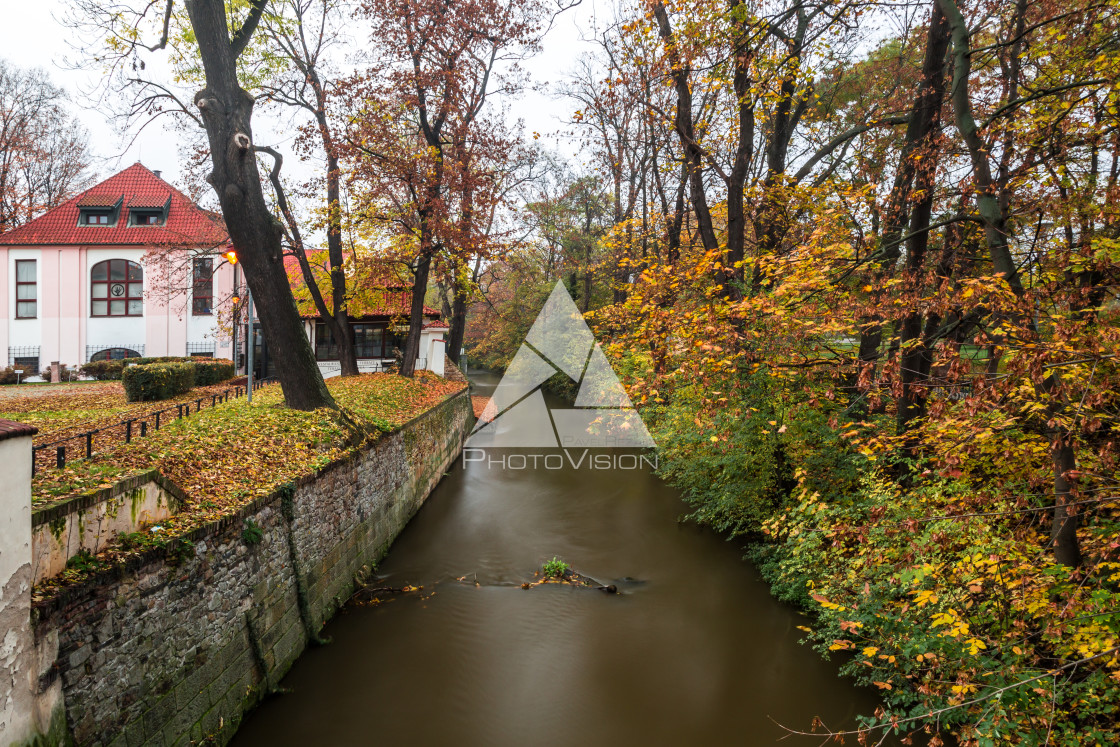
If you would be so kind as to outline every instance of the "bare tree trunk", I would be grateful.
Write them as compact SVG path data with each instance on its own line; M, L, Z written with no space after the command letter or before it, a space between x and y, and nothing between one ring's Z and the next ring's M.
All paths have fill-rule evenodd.
M412 377L415 373L417 359L420 353L419 347L420 335L424 321L423 310L432 258L431 252L422 249L414 273L414 279L411 298L411 306L409 322L409 328L403 353L404 357L399 372L401 376Z
M244 267L246 278L260 312L260 319L267 346L284 361L277 369L287 404L294 409L308 410L335 405L318 368L290 288L281 250L282 225L271 213L265 200L252 139L251 119L254 101L239 85L236 64L263 13L266 0L254 0L244 25L230 38L224 0L186 0L186 6L203 62L206 87L194 96L207 132L213 165L209 180L218 196L228 231Z
M911 213L907 246L905 287L914 305L902 319L900 370L901 396L897 404L896 433L904 434L924 411L926 397L924 387L929 374L928 357L922 329L923 314L919 304L926 251L929 243L929 229L934 198L934 183L938 160L935 139L940 130L939 120L945 92L944 62L948 41L948 25L936 7L931 14L929 36L923 68L923 86L915 103L911 125L907 135L913 135L913 157L922 159L916 169L915 189L920 196Z
M453 300L451 310L451 321L448 339L447 352L448 357L458 366L465 333L466 316L468 293L469 289L465 285L467 281L465 277L460 280L458 272L453 285Z
M734 91L737 98L737 142L734 159L727 183L727 245L724 259L722 296L735 298L739 293L732 283L743 279L742 263L745 257L746 217L744 203L745 184L753 154L755 130L754 103L749 100L753 82L750 75L751 52L746 45L748 29L742 26L734 50L735 59L733 82ZM732 0L732 10L743 0Z
M681 60L668 15L663 3L657 2L653 8L660 37L665 45L671 66L675 90L677 94L677 110L674 124L682 144L689 176L690 196L697 223L697 230L705 251L714 251L719 248L703 184L703 154L696 140L693 118L690 67Z
M913 181L920 161L914 157L920 155L918 151L936 124L944 98L944 74L945 58L949 42L949 27L936 3L931 11L921 78L912 109L898 168L885 213L872 294L882 295L882 284L894 270L900 251ZM882 342L883 319L877 316L870 316L861 320L861 329L858 361L861 366L876 366Z
M1067 433L1056 432L1051 447L1051 455L1054 473L1054 509L1051 528L1051 538L1056 562L1071 567L1078 567L1081 563L1081 553L1077 536L1078 516L1070 507L1073 487L1068 474L1076 468L1075 453Z
M328 211L327 234L328 256L330 265L332 294L332 318L339 355L341 376L355 376L359 373L352 329L347 307L347 293L342 240L339 162L329 138L324 134L324 144L328 149L326 186ZM325 131L325 113L323 129Z
M1016 295L1023 295L1023 286L1010 251L1006 221L988 160L990 146L984 142L973 115L968 85L971 68L971 53L969 31L966 22L954 0L937 0L938 5L948 22L952 34L954 71L952 87L952 99L957 128L968 149L973 168L973 176L976 184L975 199L983 226L989 253L995 272L1002 275Z

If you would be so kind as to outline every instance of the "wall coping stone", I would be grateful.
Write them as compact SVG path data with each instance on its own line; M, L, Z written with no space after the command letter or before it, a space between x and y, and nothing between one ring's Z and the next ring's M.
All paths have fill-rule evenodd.
M32 519L32 530L57 519L107 501L151 482L156 484L181 503L185 502L188 497L186 493L157 469L152 469L132 475L111 486L72 496L40 508L33 508Z
M6 440L12 438L27 436L34 436L39 432L37 427L26 424L16 421L0 419L0 441Z

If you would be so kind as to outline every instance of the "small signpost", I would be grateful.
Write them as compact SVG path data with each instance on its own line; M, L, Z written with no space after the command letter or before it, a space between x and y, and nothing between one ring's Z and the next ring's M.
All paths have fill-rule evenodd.
M17 386L20 382L20 379L25 370L22 369L15 369L15 371L14 371L17 375Z

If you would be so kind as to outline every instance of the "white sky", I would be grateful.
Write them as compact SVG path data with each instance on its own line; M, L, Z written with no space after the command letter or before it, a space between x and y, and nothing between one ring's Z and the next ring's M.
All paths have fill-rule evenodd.
M163 171L163 177L175 183L179 176L179 156L176 133L164 126L152 125L133 139L133 133L120 133L98 108L97 102L84 97L81 92L96 83L94 77L85 71L68 69L64 59L76 56L67 41L70 31L59 22L67 8L67 0L0 0L4 10L0 31L0 56L22 68L38 67L46 70L54 83L70 92L72 111L90 132L92 151L98 159L93 168L99 177L106 177L138 160L150 168ZM543 53L526 64L534 84L549 84L559 81L565 72L571 69L579 55L587 54L591 48L582 38L593 36L596 16L609 18L611 11L609 0L583 0L582 5L561 15L545 40ZM528 92L511 106L513 117L524 119L526 133L539 132L543 143L575 160L572 144L557 134L563 120L574 108L569 102L555 99L546 93ZM259 142L262 133L273 129L258 113L253 123ZM285 173L297 159L280 142L277 147L286 154Z

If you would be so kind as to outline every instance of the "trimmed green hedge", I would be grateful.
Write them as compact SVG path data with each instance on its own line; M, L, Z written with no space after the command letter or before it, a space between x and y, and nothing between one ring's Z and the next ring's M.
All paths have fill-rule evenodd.
M188 362L195 359L187 357L165 356L161 357L141 357L107 360L90 361L81 366L80 371L83 375L102 381L109 380L120 380L124 369L129 366L157 363Z
M195 365L188 363L153 363L126 367L122 373L122 382L129 402L162 400L187 392L195 385Z
M166 399L186 392L195 386L206 386L222 382L234 377L234 366L231 360L195 359L187 358L163 362L133 364L132 361L145 359L127 359L130 364L123 368L121 379L129 401L149 401Z
M112 360L92 361L82 365L80 369L81 374L100 381L113 380L121 380L123 371L129 366L144 365L155 363L190 363L194 364L227 363L231 369L228 374L223 373L215 378L209 375L202 376L206 381L196 379L196 385L200 386L218 382L233 377L231 361L206 358L192 357L162 356L164 357L141 357Z
M79 370L81 374L99 381L115 380L119 380L126 365L126 359L119 360L107 360L91 361L82 365Z
M234 365L232 361L223 359L205 359L194 361L195 373L195 386L206 386L219 383L234 377Z

